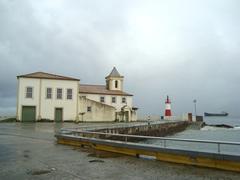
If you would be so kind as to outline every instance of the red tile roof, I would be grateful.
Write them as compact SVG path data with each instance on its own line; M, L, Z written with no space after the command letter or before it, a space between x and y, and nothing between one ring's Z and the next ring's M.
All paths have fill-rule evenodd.
M92 85L80 84L80 91L79 91L80 93L93 94L111 95L130 96L134 96L131 94L129 94L125 92L117 90L110 90L106 89L106 86L104 85Z
M63 76L59 75L53 74L42 72L36 72L32 73L23 75L17 76L17 78L23 77L24 78L32 78L47 79L63 80L81 81L79 80L81 79L78 79L70 77Z

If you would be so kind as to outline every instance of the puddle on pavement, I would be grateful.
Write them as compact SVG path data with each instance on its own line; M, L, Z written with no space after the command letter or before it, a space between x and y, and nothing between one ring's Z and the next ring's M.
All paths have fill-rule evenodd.
M93 160L88 161L91 163L95 162L104 163L104 161L102 160L95 159Z
M24 154L24 158L29 158L29 155L28 154Z
M39 175L51 173L51 170L30 170L32 171L28 171L27 174L34 175Z
M24 150L23 152L23 156L25 159L29 159L30 157L29 153L30 155L30 150Z

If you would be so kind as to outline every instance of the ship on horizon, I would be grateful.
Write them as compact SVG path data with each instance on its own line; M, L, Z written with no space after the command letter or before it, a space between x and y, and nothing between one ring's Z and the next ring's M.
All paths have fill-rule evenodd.
M204 112L204 116L227 116L230 114L226 112L218 113L210 113Z

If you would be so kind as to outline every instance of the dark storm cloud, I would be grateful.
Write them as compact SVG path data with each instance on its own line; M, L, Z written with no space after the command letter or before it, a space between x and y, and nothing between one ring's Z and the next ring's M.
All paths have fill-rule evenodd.
M175 114L185 112L192 111L193 107L192 100L196 98L198 102L198 111L218 111L225 110L235 115L240 115L237 109L240 105L238 94L240 75L239 71L240 39L239 33L240 29L239 19L240 15L240 2L236 0L193 1L189 0L151 1L83 1L71 0L33 1L29 0L15 1L0 0L0 60L1 64L0 79L0 113L14 113L16 94L16 75L39 71L43 71L80 78L82 83L93 83L104 84L104 78L114 65L125 77L125 89L135 94L134 104L140 107L140 113L158 114L163 112L165 95L169 94L172 99Z

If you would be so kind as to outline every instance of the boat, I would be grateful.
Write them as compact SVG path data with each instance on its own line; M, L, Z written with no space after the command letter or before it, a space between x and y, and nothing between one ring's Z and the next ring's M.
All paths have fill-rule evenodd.
M227 116L230 115L226 112L218 113L210 113L204 112L204 116Z

